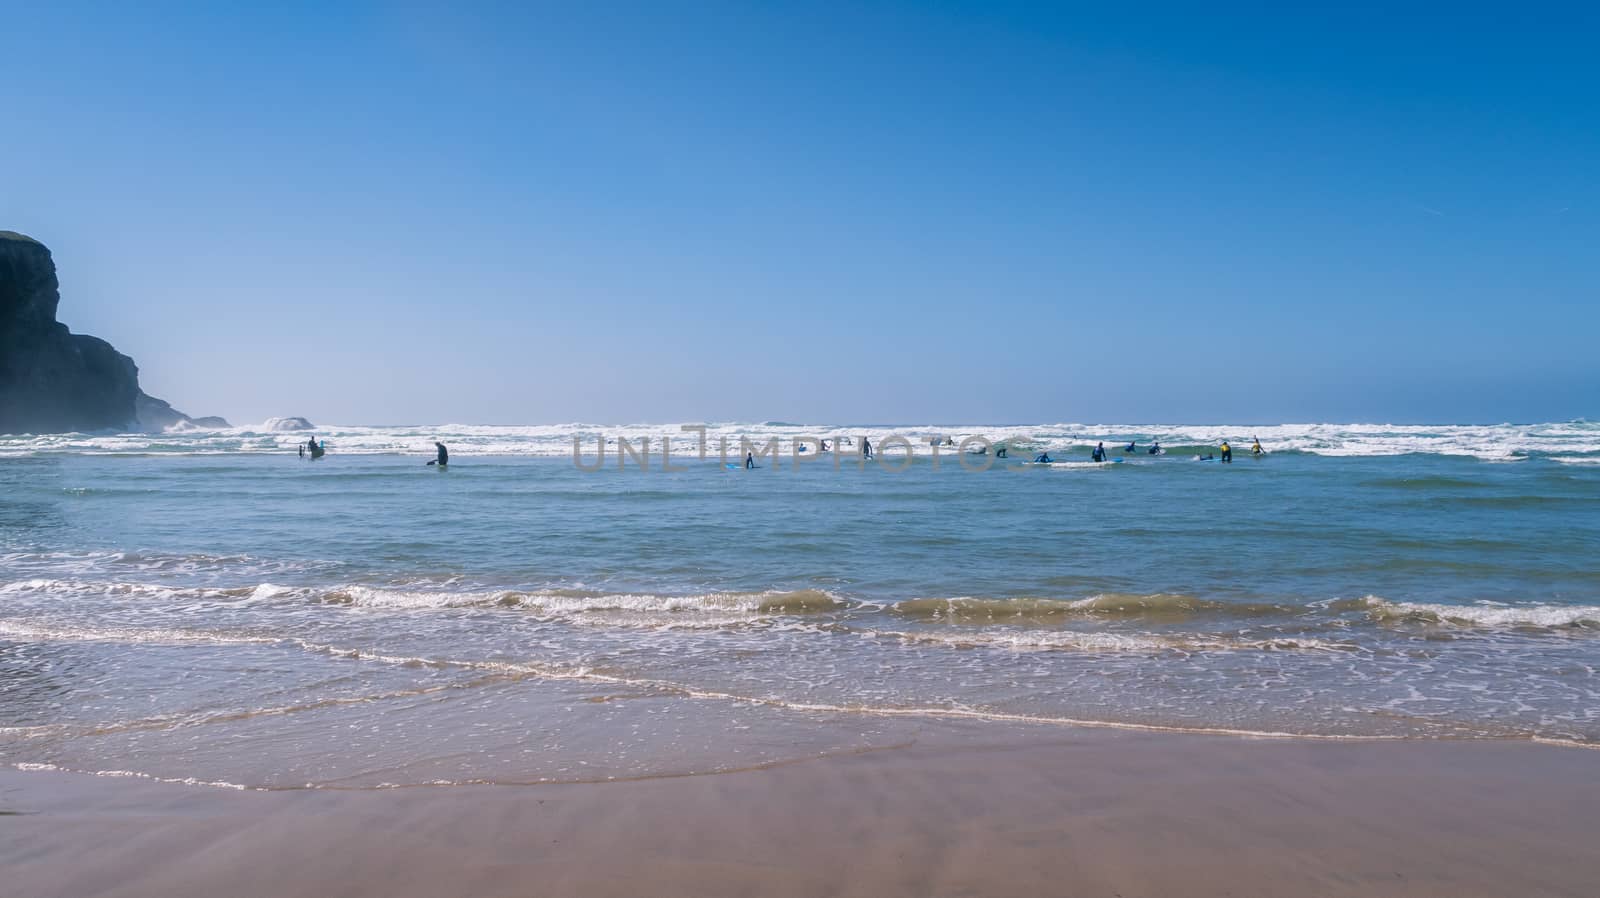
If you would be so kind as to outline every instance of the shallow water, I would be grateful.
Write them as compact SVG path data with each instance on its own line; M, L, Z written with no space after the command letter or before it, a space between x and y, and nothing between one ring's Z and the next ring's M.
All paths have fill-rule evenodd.
M598 779L733 768L904 741L925 719L1028 720L1338 737L1547 739L1600 745L1600 458L1600 426L1579 424L1418 430L1327 425L1257 429L1273 454L1225 466L1188 457L1224 428L804 428L781 425L715 428L707 461L677 428L616 428L614 438L672 435L675 471L625 469L579 470L569 456L576 433L592 459L599 428L454 428L450 470L423 467L432 429L328 428L329 456L312 463L294 457L295 435L229 431L216 434L0 438L0 658L0 755L5 763L275 788ZM716 459L716 435L906 434L919 456L902 472L898 450L867 466L852 457L766 460L758 471L729 471ZM963 467L948 448L936 466L925 441L930 433L1022 438L1078 462L1092 440L1162 439L1173 452L1109 465Z

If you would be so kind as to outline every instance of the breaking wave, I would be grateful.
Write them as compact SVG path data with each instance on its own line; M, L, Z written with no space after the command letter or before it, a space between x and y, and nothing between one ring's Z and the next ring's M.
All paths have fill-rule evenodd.
M1524 605L1489 604L1459 605L1391 601L1377 596L1368 596L1355 599L1339 600L1326 604L1330 611L1356 611L1376 622L1437 624L1488 629L1600 629L1600 606L1536 604Z
M1281 605L1215 601L1179 594L1154 594L1146 595L1107 593L1081 599L960 597L950 598L915 598L888 606L893 613L907 618L960 621L1046 621L1074 617L1180 618L1210 613L1235 616L1284 615L1296 613L1296 609Z
M1495 461L1547 458L1567 464L1600 464L1600 423L1579 421L1516 425L1408 425L1349 423L1280 424L1271 426L1227 425L1046 423L1019 426L963 425L871 426L776 422L705 424L707 457L717 458L722 440L737 454L741 438L762 445L775 438L787 453L793 440L868 435L877 442L887 435L905 436L916 455L930 455L929 437L946 435L958 443L970 436L1012 446L1081 452L1101 441L1114 448L1132 441L1143 447L1160 441L1170 459L1214 449L1225 439L1243 447L1258 437L1269 452L1348 457L1423 454L1470 457ZM639 448L647 439L656 459L668 443L675 460L699 456L700 436L677 425L568 424L517 426L444 425L379 427L328 425L317 428L316 435L327 442L333 459L343 455L431 454L433 439L442 439L463 456L526 456L571 457L575 438L588 457L606 440L608 459L615 459L619 440ZM277 432L266 423L222 430L140 434L79 434L0 436L0 457L59 454L160 454L205 455L292 453L305 434Z

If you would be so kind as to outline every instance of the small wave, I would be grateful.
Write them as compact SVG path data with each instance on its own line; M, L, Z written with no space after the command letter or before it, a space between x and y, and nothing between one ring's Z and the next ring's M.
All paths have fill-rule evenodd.
M159 645L222 645L273 644L283 641L280 637L246 635L226 632L167 628L109 627L71 627L17 620L0 620L0 636L32 641L69 641Z
M559 617L611 611L669 614L708 612L744 612L752 614L799 614L837 610L847 607L846 602L824 591L811 590L675 595L640 593L613 594L582 590L454 592L397 590L360 586L349 586L323 594L323 601L364 607L403 608L515 607Z
M1381 622L1406 622L1451 625L1476 628L1585 629L1600 628L1600 606L1535 604L1529 605L1455 605L1432 603L1395 602L1375 596L1333 601L1326 606L1334 612L1364 612L1370 619Z
M931 644L962 648L996 647L1021 651L1071 651L1114 654L1158 654L1168 652L1294 651L1361 651L1358 645L1323 640L1285 637L1260 639L1194 634L1160 635L1070 631L1066 630L1016 630L1012 631L927 632L869 631L873 637L898 639L910 643Z
M1123 617L1127 618L1182 617L1208 613L1239 616L1293 614L1295 609L1277 605L1206 600L1183 594L1133 594L1105 593L1082 599L957 597L953 598L915 598L888 606L893 613L910 618L954 620L1048 620L1079 616Z
M50 595L102 596L118 598L139 598L166 600L235 602L244 601L262 601L303 594L303 590L266 583L236 587L179 587L150 583L43 578L35 578L0 584L0 595L39 593Z
M114 778L129 778L176 785L201 786L242 791L267 791L262 787L248 785L226 781L211 781L190 777L163 777L143 772L127 770L82 770L64 767L49 763L36 763L23 762L12 765L14 769L23 772L53 772Z

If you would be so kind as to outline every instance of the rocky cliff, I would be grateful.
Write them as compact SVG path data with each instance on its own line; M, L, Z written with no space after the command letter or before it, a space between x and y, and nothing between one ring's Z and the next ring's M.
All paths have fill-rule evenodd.
M192 421L163 401L145 395L138 385L138 370L132 359L97 337L73 334L56 319L60 290L51 253L43 244L18 233L0 230L0 433L48 433L61 432L161 430Z

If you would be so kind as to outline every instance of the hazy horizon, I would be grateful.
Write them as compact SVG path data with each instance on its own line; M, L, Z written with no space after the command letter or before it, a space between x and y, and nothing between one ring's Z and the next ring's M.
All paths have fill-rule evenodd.
M232 10L27 6L11 11L0 45L14 73L8 122L19 139L0 143L0 226L46 242L60 268L62 321L134 357L145 389L191 415L223 415L236 425L296 414L316 422L831 421L1544 423L1600 416L1600 268L1594 265L1600 138L1593 10L1453 11L1448 18L1373 11L1074 11L1005 5L768 8L739 5L453 10L378 3Z

